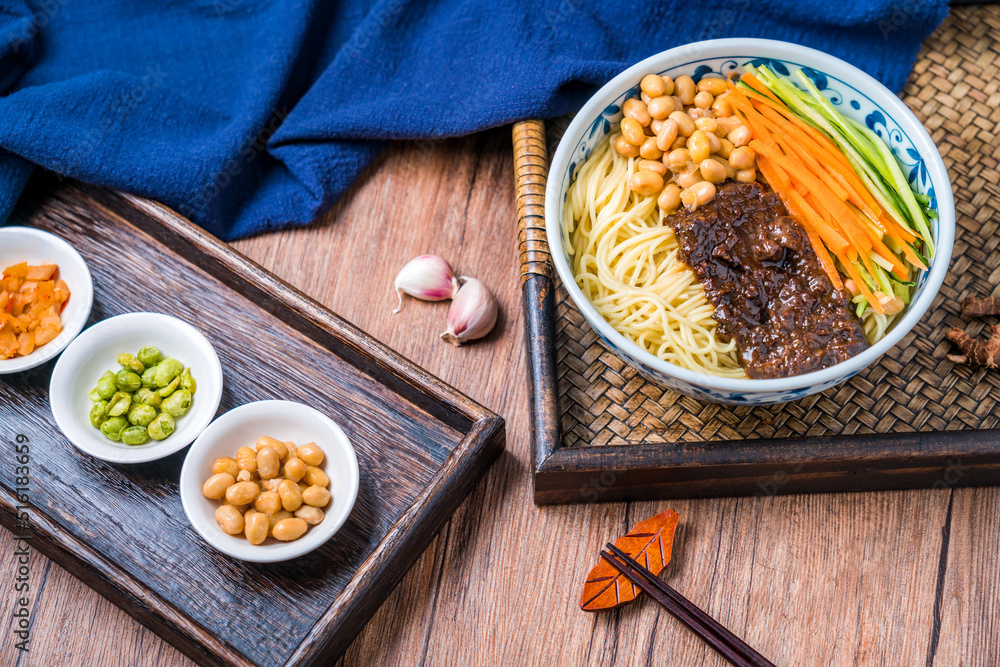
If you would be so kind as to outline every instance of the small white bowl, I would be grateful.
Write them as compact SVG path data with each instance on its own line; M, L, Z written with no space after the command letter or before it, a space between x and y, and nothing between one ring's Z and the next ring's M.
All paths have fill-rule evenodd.
M591 327L611 351L654 382L700 400L737 405L765 405L796 400L840 384L879 359L912 329L929 309L947 273L954 243L955 211L949 176L938 150L922 124L898 97L869 75L834 56L799 45L764 39L734 38L691 43L656 54L628 68L601 88L584 106L567 128L553 156L545 193L545 219L548 244L559 278ZM930 223L938 246L928 271L917 277L917 286L910 305L882 340L854 357L822 370L780 379L741 379L719 378L676 366L655 356L623 336L601 316L579 288L564 244L561 225L567 190L578 167L622 119L622 101L638 94L639 82L645 74L690 75L697 81L704 77L722 78L742 70L746 63L766 64L782 76L801 67L824 93L844 114L865 125L887 140L893 153L901 160L919 192L930 196L937 206L939 217Z
M29 265L54 264L59 265L59 276L69 287L71 295L61 314L63 331L53 340L38 348L26 357L17 357L0 361L0 375L24 371L38 366L52 359L65 349L84 327L92 309L93 299L93 281L87 265L79 253L65 240L53 234L33 228L11 226L0 228L0 272L7 267L26 261Z
M214 548L232 557L253 562L278 562L301 556L326 543L343 525L353 508L359 488L359 468L354 450L342 429L328 417L311 407L290 401L266 400L243 405L224 414L205 429L188 452L181 472L180 493L185 512L197 532ZM323 509L326 516L320 524L309 527L304 536L292 542L280 542L270 537L260 545L251 545L242 534L233 536L222 531L215 520L215 512L221 501L206 499L202 492L203 483L212 475L212 463L222 456L234 457L241 446L255 447L256 440L263 434L299 445L314 441L324 452L326 457L320 467L330 478L331 503Z
M129 313L109 318L92 326L77 337L56 363L50 382L50 404L57 424L67 438L79 449L95 457L116 463L141 463L163 458L190 444L210 424L219 407L223 384L222 368L216 352L206 337L191 324L167 315L152 313ZM167 357L174 357L190 368L197 385L191 411L176 420L176 429L166 440L149 442L143 445L131 446L109 440L89 422L89 414L92 404L89 394L105 371L118 371L117 356L123 352L137 353L144 346L156 346Z

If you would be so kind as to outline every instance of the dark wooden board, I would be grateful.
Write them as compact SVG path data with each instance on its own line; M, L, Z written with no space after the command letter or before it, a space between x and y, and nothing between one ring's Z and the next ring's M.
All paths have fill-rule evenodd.
M992 485L1000 483L1000 431L987 429L925 430L937 422L955 429L947 420L959 407L934 405L936 415L917 432L900 432L876 424L877 432L821 437L768 437L767 415L745 416L744 422L760 424L762 433L745 433L741 439L699 435L697 426L713 431L698 415L713 413L708 404L681 397L682 409L660 409L656 424L684 433L690 440L643 436L651 431L642 415L632 418L651 395L653 403L664 394L663 389L645 390L648 383L594 339L573 352L558 345L588 329L584 322L575 330L560 331L556 310L558 287L545 234L544 198L549 156L544 122L531 120L515 124L513 134L523 303L528 357L535 504L548 504L671 498L736 496L821 492ZM611 406L616 412L602 421L615 423L629 444L594 443L573 432L574 446L567 446L563 425L579 406L561 406L565 389L556 361L573 354L577 365L585 368L599 357L610 359L607 370L582 369L572 381L601 382L616 398L596 402L589 418ZM981 406L952 387L940 392L980 418ZM878 398L883 407L911 397L896 388L913 380L912 374L896 379L889 396ZM910 359L919 347L934 347L924 339L912 345ZM919 395L910 401L926 407L932 401ZM569 387L585 396L594 385ZM668 414L697 425L671 424ZM927 315L941 328L942 312ZM614 374L618 385L609 386L604 373ZM799 402L814 408L819 396ZM561 120L553 128L557 136L565 126ZM934 355L926 355L924 364L935 365ZM857 408L848 405L842 413L857 414ZM840 389L832 389L824 395L827 400Z
M349 520L329 543L301 559L269 565L247 563L219 554L203 542L186 520L176 486L186 449L161 461L130 466L106 463L81 453L58 432L49 408L47 387L54 361L22 374L0 376L0 432L9 443L24 435L30 447L29 542L200 663L207 665L327 665L341 654L505 446L503 420L409 362L165 208L134 197L74 184L34 183L10 222L41 228L67 239L84 256L95 279L95 303L89 324L123 312L150 310L175 315L195 323L217 347L226 382L219 414L249 401L282 398L310 403L342 425L356 450L360 471L360 492ZM26 533L16 520L17 501L13 474L0 479L0 520L18 536Z

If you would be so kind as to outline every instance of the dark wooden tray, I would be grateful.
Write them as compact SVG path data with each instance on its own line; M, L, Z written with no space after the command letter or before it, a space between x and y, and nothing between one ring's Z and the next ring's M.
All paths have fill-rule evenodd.
M993 127L986 93L977 87L961 89L949 79L950 71L979 72L976 52L930 38L918 60L904 98L930 129L953 178L958 222L952 265L938 298L916 328L878 362L842 385L791 404L754 408L731 408L697 401L649 382L603 346L559 283L552 266L544 226L544 198L549 148L565 129L565 120L519 122L513 130L522 286L530 373L535 503L540 504L648 499L990 485L1000 481L1000 413L1000 374L955 365L943 358L950 348L943 335L952 326L965 328L972 336L988 335L987 321L964 322L957 311L963 297L992 291L1000 265L996 250L996 212L987 193L996 162L983 139L969 127Z
M245 563L220 554L203 542L186 520L176 484L186 449L158 462L130 466L110 464L79 453L57 430L48 405L48 385L53 363L21 374L0 376L0 432L6 442L26 438L30 449L28 528L16 520L15 476L0 476L0 522L37 548L202 665L326 665L342 653L504 447L504 421L165 208L141 199L70 183L36 185L22 199L11 223L43 228L68 240L85 257L95 280L95 301L90 323L124 312L150 310L175 315L197 324L217 348L226 380L220 413L252 400L283 398L310 403L342 425L355 448L360 467L360 491L350 519L331 541L311 554L292 561L268 565Z

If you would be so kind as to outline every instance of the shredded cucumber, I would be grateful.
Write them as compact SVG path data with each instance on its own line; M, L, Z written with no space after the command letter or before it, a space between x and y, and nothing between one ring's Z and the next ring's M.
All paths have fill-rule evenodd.
M801 90L789 81L774 74L765 66L756 67L746 67L796 114L828 135L839 147L876 201L899 223L919 235L926 245L927 253L933 257L934 245L928 220L937 216L937 212L929 208L930 198L912 191L896 157L882 139L867 127L840 113L801 70L796 71L796 78L806 90Z

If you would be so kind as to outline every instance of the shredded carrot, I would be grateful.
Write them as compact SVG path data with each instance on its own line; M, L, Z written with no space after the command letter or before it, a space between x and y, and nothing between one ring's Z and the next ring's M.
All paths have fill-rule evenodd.
M754 75L748 73L741 78L742 87L730 80L727 96L736 117L748 127L754 139L749 144L756 154L758 170L801 224L821 263L834 285L842 285L841 271L852 278L876 312L883 313L884 308L862 276L865 272L874 277L886 266L900 280L908 280L910 272L900 256L886 245L888 236L910 264L923 269L925 265L911 245L919 237L890 216L874 197L845 154L826 134L795 114ZM880 266L876 270L874 258Z

